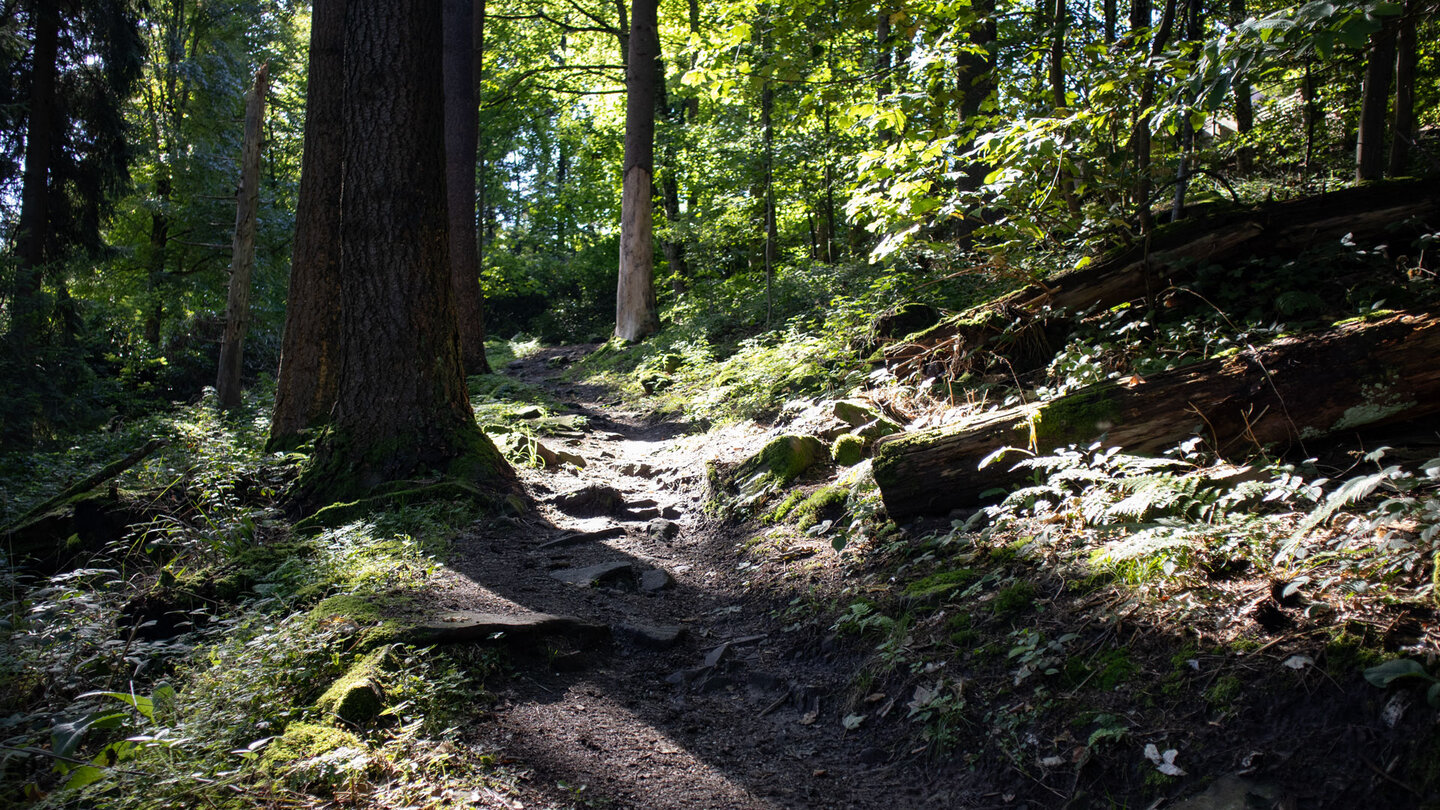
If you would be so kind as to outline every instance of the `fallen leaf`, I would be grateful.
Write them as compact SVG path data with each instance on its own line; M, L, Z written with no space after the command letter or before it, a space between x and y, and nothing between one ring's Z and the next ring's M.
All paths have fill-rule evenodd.
M842 719L842 724L845 729L849 730L853 730L859 727L865 720L868 715L850 714Z

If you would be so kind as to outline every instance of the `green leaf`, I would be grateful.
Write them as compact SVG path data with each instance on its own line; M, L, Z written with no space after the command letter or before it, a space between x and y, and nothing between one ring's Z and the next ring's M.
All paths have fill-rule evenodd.
M1428 677L1422 664L1413 660L1401 658L1392 660L1365 670L1364 677L1372 685L1383 688L1388 686L1395 680L1410 677Z
M90 720L88 718L65 723L58 723L51 728L51 747L54 754L61 757L68 757L75 751L84 735L91 725Z
M65 790L75 790L91 784L105 777L105 770L91 765L84 765L76 768L72 771L70 777L65 784Z

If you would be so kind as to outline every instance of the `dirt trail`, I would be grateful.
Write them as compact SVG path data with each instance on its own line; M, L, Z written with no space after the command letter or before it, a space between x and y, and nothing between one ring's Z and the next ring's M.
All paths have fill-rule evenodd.
M552 642L546 652L515 668L498 690L499 702L468 731L473 739L529 773L519 798L525 807L782 808L958 807L983 805L931 790L898 739L878 739L868 730L848 733L839 720L852 669L813 633L783 628L770 614L791 595L747 590L733 538L702 515L706 459L752 453L759 437L740 428L704 437L679 422L646 423L601 389L559 385L554 369L582 351L558 349L531 356L507 372L547 388L588 418L588 426L573 436L547 438L546 443L586 459L584 471L525 473L527 487L540 505L539 515L477 527L458 541L447 588L437 595L443 608L513 613L535 611L594 620L611 626L614 643ZM584 506L557 507L557 497L595 483L621 492L626 507L612 514L587 515ZM567 546L575 532L610 531Z

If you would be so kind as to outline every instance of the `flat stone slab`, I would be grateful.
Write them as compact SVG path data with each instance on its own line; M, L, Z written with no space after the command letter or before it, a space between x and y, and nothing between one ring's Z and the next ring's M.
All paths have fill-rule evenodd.
M668 572L661 569L650 569L643 572L640 579L640 590L646 592L657 592L671 587L675 582Z
M614 628L615 634L631 641L639 646L660 650L668 649L675 646L684 638L686 630L683 626L675 625L665 625L653 626L627 623L618 625Z
M613 526L593 531L571 532L537 546L537 550L547 550L616 538L624 536L627 532L623 526Z
M514 640L526 640L555 635L573 635L592 640L608 637L610 631L607 625L575 617L534 612L517 614L505 614L470 611L456 611L438 615L417 625L416 629L423 639L414 643L449 643Z
M617 562L603 563L586 567L562 569L550 572L552 577L561 581L586 586L612 581L630 573L631 567L630 562Z

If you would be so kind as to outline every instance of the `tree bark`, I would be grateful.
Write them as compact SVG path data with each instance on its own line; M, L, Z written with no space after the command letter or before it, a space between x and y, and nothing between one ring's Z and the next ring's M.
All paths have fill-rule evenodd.
M1154 218L1151 212L1150 204L1153 182L1150 174L1152 143L1149 115L1149 109L1154 102L1156 77L1153 69L1146 67L1138 104L1138 111L1131 142L1136 176L1133 193L1141 233L1150 233L1154 228ZM1152 60L1159 56L1169 38L1177 5L1177 0L1165 0L1160 23L1152 38L1148 53ZM1145 14L1147 25L1149 14L1147 6ZM1135 0L1137 8L1142 0Z
M45 316L40 300L50 221L50 170L56 123L55 97L60 16L57 4L39 1L35 14L31 85L26 128L25 161L21 193L21 208L15 236L15 277L11 293L9 336L12 351L24 361L30 352L35 335L40 331Z
M1385 129L1390 93L1390 84L1395 64L1397 24L1392 20L1387 20L1379 31L1373 33L1362 86L1362 103L1357 138L1355 165L1355 177L1357 181L1376 180L1382 178L1385 165Z
M301 502L311 507L362 496L389 482L436 475L478 483L508 482L514 475L476 424L466 391L448 260L448 224L443 161L434 159L444 151L441 7L426 0L348 0L344 21L344 94L341 106L343 185L340 210L340 371L332 421L301 481Z
M473 48L471 77L477 104L477 138L476 161L478 165L477 222L475 237L476 268L477 274L483 273L486 244L492 222L488 202L488 187L489 177L486 141L480 136L483 125L478 109L484 84L486 0L475 0L472 35ZM482 346L487 333L485 319L485 302L482 294L480 301L480 316L476 326ZM485 366L470 373L490 373L488 358L481 354Z
M250 303L259 200L259 182L265 102L268 86L268 65L262 64L255 76L252 88L247 98L241 165L241 180L237 195L237 214L232 243L232 252L226 314L226 324L220 354L216 386L219 405L227 410L237 408L241 401L241 378L243 363L243 346L250 318Z
M653 280L652 195L656 61L659 56L657 0L633 0L628 42L626 128L623 173L622 210L615 335L627 341L637 341L660 330Z
M50 222L50 170L56 125L55 94L58 67L59 11L55 4L42 0L34 14L34 40L20 213L15 236L15 269L9 304L8 354L16 361L12 368L23 370L13 382L18 389L30 387L26 382L36 349L36 342L46 317L41 296ZM21 397L11 404L3 424L3 447L10 450L25 449L32 446L39 409L30 397Z
M1251 84L1245 80L1234 83L1236 127L1237 136L1242 144L1236 151L1236 169L1242 175L1247 175L1253 172L1254 149L1244 143L1253 129L1254 119L1252 92ZM1246 0L1229 0L1230 24L1234 27L1247 20Z
M444 113L447 204L450 229L450 266L464 366L467 374L489 373L488 361L485 355L483 318L478 277L476 198L476 159L478 144L478 103L474 78L475 12L473 0L444 0Z
M343 143L341 107L344 91L344 33L346 0L315 0L312 17L302 166L282 350L269 441L270 447L291 447L300 443L303 433L328 421L337 396L340 366L340 219Z
M1309 335L1279 340L1263 348L1154 375L1146 380L1102 383L1046 403L1037 403L985 414L967 423L890 437L879 441L872 471L892 519L976 505L985 491L1020 480L1004 459L979 471L980 462L1001 447L1027 448L1042 455L1068 445L1099 441L1135 454L1154 453L1198 435L1221 454L1248 454L1263 448L1284 448L1310 438L1419 419L1440 412L1440 366L1429 361L1440 351L1440 313L1399 314L1373 323L1356 322Z
M1358 241L1397 237L1395 222L1428 222L1440 216L1440 195L1425 181L1390 181L1374 187L1350 188L1315 197L1236 210L1163 228L1150 239L1103 258L1083 269L1027 286L944 322L914 340L886 349L887 362L893 365L919 362L939 352L958 361L985 345L996 332L983 312L1003 313L1006 325L1017 318L1035 318L1046 309L1078 312L1092 307L1105 308L1141 298L1150 298L1185 281L1197 266L1243 256L1292 253L1349 234Z
M1419 13L1416 0L1410 0L1406 5L1405 13L1399 23L1396 42L1395 93L1391 132L1391 144L1388 167L1389 176L1396 177L1405 175L1408 171L1411 143L1415 136L1414 102L1415 98L1415 75L1417 59L1417 29Z

